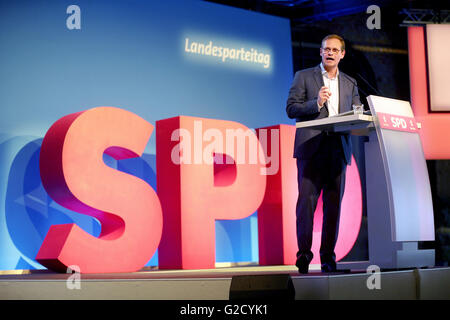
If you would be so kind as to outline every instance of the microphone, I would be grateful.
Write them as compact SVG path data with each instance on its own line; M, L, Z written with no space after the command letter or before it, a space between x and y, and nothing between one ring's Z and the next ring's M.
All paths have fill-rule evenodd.
M343 74L346 78L348 80L359 90L367 97L368 95L366 92L357 85L356 81L344 73ZM358 76L366 82L369 86L373 88L377 95L380 95L378 91L367 83L359 73L357 73ZM371 111L369 110L364 110L364 114L371 114Z
M362 88L357 85L356 81L348 76L349 75L343 74L346 78L348 80L355 86L366 96L370 95L366 93ZM372 87L378 96L379 95L380 95L377 90ZM361 76L361 75L357 73L358 76L360 77L367 83ZM369 85L371 88L370 84Z
M357 74L361 80L363 80L369 87L369 88L373 90L377 95L382 96L382 94L365 79L361 74L357 73Z

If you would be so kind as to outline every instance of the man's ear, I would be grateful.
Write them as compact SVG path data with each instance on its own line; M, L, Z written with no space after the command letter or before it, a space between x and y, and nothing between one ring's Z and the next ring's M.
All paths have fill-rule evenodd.
M345 50L342 50L341 57L341 59L343 59L345 55Z

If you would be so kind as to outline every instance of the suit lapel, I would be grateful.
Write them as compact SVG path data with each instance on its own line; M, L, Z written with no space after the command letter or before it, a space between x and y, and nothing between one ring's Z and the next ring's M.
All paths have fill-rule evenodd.
M347 110L343 110L345 103L344 96L345 78L346 77L341 76L341 74L340 73L338 77L339 97L339 101L338 112L341 113L346 111Z
M324 86L324 83L321 69L319 64L319 66L316 67L314 71L314 79L316 83L317 87L317 92L319 91L322 86ZM328 117L329 113L328 112L328 108L327 103L325 103L323 108L321 109L320 114L318 118L323 118Z
M314 71L314 78L316 82L317 86L317 91L319 91L322 86L324 86L323 78L322 75L320 65L316 67Z

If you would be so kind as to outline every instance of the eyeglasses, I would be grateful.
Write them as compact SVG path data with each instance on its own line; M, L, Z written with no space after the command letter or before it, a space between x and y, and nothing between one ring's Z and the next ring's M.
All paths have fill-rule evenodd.
M335 48L331 48L325 47L327 48L322 48L323 52L327 53L328 54L329 52L333 52L331 53L336 54L340 52L342 50Z

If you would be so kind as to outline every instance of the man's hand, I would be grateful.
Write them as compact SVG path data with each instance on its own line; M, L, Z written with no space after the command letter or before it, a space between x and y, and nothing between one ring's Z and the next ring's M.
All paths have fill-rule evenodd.
M318 105L321 107L323 107L323 104L330 98L331 94L331 92L329 88L325 86L322 86L319 92L318 97Z

